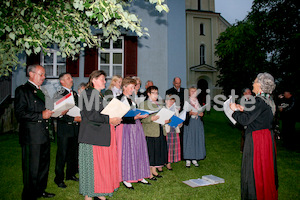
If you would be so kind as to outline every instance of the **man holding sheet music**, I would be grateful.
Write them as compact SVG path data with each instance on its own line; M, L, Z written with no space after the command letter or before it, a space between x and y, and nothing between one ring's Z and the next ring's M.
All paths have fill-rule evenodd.
M29 199L34 200L40 197L45 197L50 198L56 195L45 191L47 185L50 161L50 143L48 127L48 121L53 112L45 108L45 96L40 87L43 83L45 79L45 69L39 65L31 65L27 67L27 72L29 76L29 80L25 84L18 87L15 92L15 114L20 124L19 129L19 140L22 150L22 160L23 182L24 186L22 194L22 199Z
M67 187L64 181L64 172L65 164L67 165L66 170L66 180L71 180L76 181L80 180L74 175L78 172L78 143L79 123L81 120L81 116L70 116L67 109L67 111L63 112L62 115L57 118L57 148L56 161L55 172L56 176L54 180L58 187L65 188ZM61 89L54 96L55 101L60 99L71 93L73 96L75 101L75 105L78 105L78 96L76 92L72 91L73 81L72 76L68 73L63 73L59 75L59 80L61 84Z

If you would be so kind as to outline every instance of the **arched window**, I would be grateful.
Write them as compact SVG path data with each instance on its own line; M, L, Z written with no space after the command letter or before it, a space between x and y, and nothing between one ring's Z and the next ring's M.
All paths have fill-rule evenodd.
M204 24L201 23L200 26L200 35L204 35Z
M200 45L200 65L205 64L205 47L202 43L202 45Z

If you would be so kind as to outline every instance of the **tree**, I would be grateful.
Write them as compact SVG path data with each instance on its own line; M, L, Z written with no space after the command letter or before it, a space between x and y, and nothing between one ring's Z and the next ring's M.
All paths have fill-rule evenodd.
M278 86L277 90L282 90L286 87L295 91L299 90L298 75L300 74L300 70L298 58L300 47L300 23L299 16L300 18L299 1L295 0L256 0L253 5L248 17L255 25L255 31L261 36L260 41L266 52L270 65L269 72L278 80Z
M217 83L222 87L225 95L229 95L232 89L236 89L236 94L240 94L243 88L250 87L252 84L253 78L261 68L267 68L266 57L265 53L260 45L257 40L258 36L254 29L253 25L247 21L241 21L231 27L227 28L225 32L221 33L217 41L216 49L216 53L220 59L216 63L220 71L219 79Z
M281 90L288 85L288 87L294 86L294 90L299 91L298 76L300 73L299 63L297 62L297 58L299 50L299 38L300 34L299 27L299 7L296 0L254 0L251 11L248 15L242 22L239 22L232 27L226 30L220 37L216 46L216 53L220 58L217 64L221 73L218 84L224 88L224 93L228 94L229 89L244 87L251 87L251 83L258 73L266 71L272 74L276 80L277 84L277 90Z
M140 36L147 34L148 29L140 26L141 19L138 19L136 15L125 9L131 5L132 0L38 0L1 0L0 5L0 76L7 76L20 65L17 55L25 51L27 55L36 54L42 51L47 54L47 48L53 44L58 44L62 57L70 57L75 58L82 48L99 46L101 39L92 34L91 27L98 29L102 29L104 38L107 42L110 39L116 40L121 34L120 28L124 28L130 30ZM150 3L155 5L156 10L169 12L168 6L164 4L164 0L148 0Z

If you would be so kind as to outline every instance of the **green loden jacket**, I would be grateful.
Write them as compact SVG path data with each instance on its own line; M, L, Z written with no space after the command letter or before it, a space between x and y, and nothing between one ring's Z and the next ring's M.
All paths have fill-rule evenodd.
M156 113L150 115L148 115L150 116L141 120L144 131L145 136L150 137L159 137L160 133L160 124L153 122L151 119L152 116L156 115ZM147 100L143 102L142 102L139 107L142 109L149 110L157 110L160 108L155 104L150 101L151 100ZM163 133L166 137L166 132L164 128L163 129ZM160 105L161 107L163 106L161 105Z

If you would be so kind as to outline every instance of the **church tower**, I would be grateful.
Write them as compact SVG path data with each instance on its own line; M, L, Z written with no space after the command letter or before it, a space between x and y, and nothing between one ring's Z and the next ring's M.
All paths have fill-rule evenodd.
M217 58L215 55L215 45L219 36L221 32L226 31L224 30L232 25L224 19L220 14L215 12L215 0L186 0L186 22L187 60L187 86L196 86L202 90L206 91L206 89L209 89L209 93L212 97L215 95L220 94L221 89L216 86L217 81L217 77L219 73L216 67L216 63ZM205 98L206 93L201 95L204 99L198 99L203 103L205 103Z
M201 10L203 10L215 12L215 4L214 0L186 0L186 9Z

